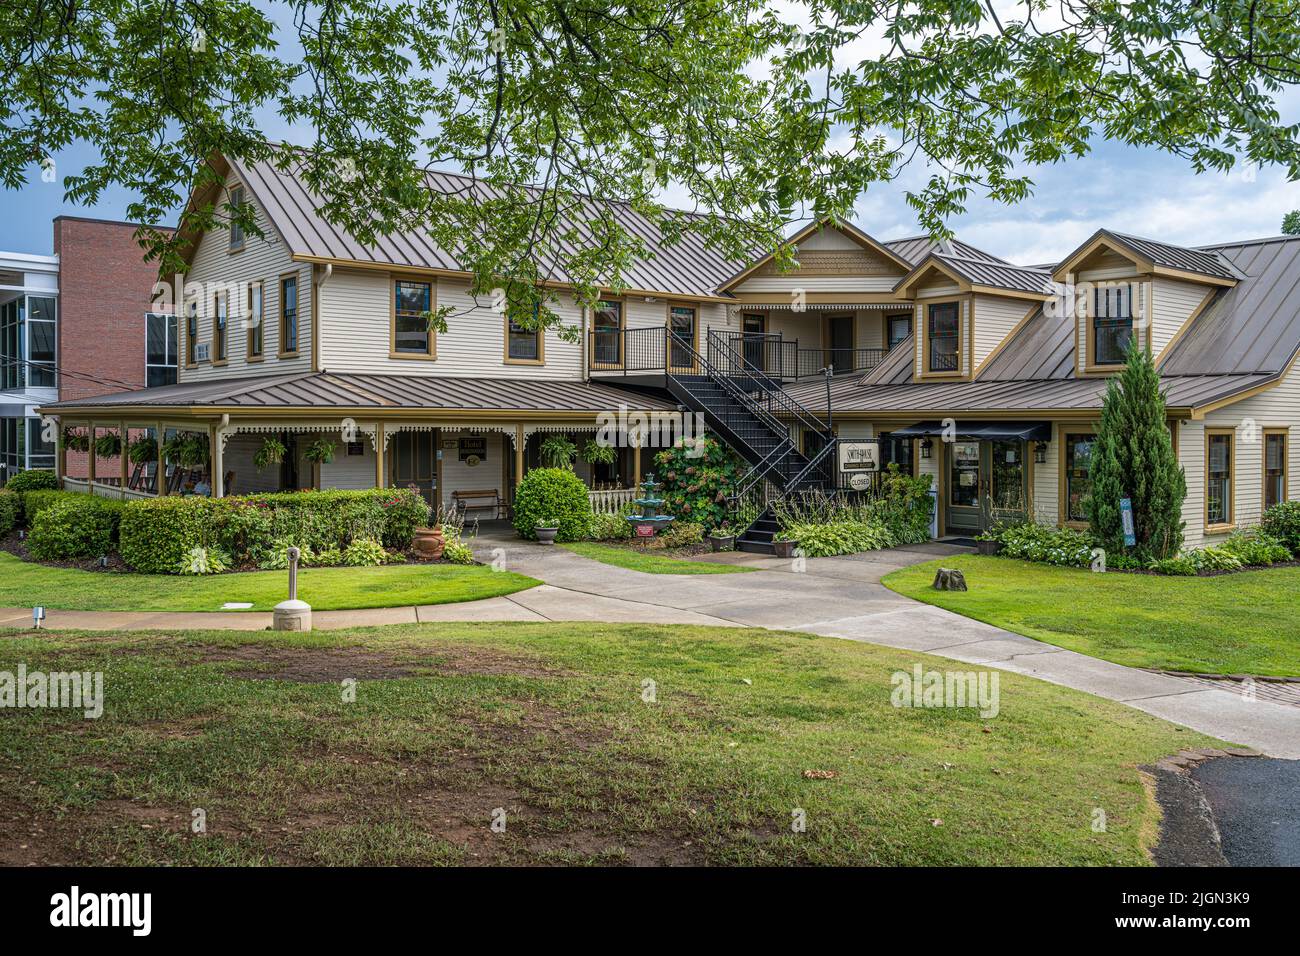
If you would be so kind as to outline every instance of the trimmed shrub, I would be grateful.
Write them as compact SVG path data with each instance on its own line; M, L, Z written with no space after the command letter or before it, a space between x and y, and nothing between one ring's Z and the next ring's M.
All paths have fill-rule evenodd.
M6 489L0 489L0 535L4 535L13 531L20 522L22 510L22 502L20 496Z
M123 502L78 494L44 508L35 516L28 541L29 551L38 560L49 561L96 557L109 553L117 533L119 520L123 511Z
M1001 556L1062 566L1087 567L1091 565L1093 545L1089 535L1070 529L1038 524L1032 521L1009 525L991 530L988 534L991 539L1002 542Z
M207 550L219 548L218 515L223 509L221 500L197 496L165 496L156 498L130 501L123 510L119 534L121 555L127 564L140 573L175 574L198 548Z
M38 490L54 490L59 487L58 480L54 472L46 470L27 470L14 475L8 480L6 487L10 492L21 493Z
M588 536L595 541L604 541L621 540L631 537L633 531L631 523L627 521L623 514L593 513L589 528Z
M266 570L286 568L288 546L301 548L303 564L322 563L329 554L342 556L349 545L358 540L377 542L382 546L402 551L410 546L416 527L428 523L429 509L418 493L405 489L373 489L352 491L338 490L274 493L216 499L197 496L147 499L129 503L123 525L121 551L125 561L137 570L149 573L170 573L197 548L221 550L233 565L254 564Z
M27 526L31 527L37 515L42 511L62 501L84 499L93 496L86 492L63 491L47 489L40 489L26 492L21 495L22 507L22 517Z
M1272 506L1263 513L1260 530L1277 540L1294 554L1300 555L1300 501L1285 501Z
M514 526L521 537L535 540L538 521L557 521L559 529L556 541L575 541L584 539L589 531L592 515L587 488L571 470L555 468L536 468L525 474L516 492L514 508Z
M664 547L681 547L702 543L704 535L703 526L697 523L676 520L671 524L658 536Z

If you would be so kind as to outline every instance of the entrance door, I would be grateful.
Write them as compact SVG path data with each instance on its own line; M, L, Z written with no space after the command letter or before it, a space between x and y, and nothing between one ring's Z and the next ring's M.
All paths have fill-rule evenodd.
M959 441L948 444L946 471L946 532L950 534L973 534L981 532L995 523L1022 520L1028 515L1028 477L1025 465L1026 447L1024 442L1016 440Z
M392 457L391 483L393 487L407 488L413 485L432 508L436 505L436 457L435 452L438 432L431 430L418 431L399 431L391 437Z
M742 318L743 346L744 358L747 365L759 370L766 370L765 360L765 345L766 317L762 314L745 314Z
M854 318L850 315L829 317L829 328L830 364L836 374L851 372L854 368L853 342L854 338Z

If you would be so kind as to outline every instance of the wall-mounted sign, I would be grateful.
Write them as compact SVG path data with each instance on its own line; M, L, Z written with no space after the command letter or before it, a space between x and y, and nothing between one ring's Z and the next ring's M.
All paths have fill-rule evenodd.
M458 438L458 456L460 461L469 463L471 458L476 459L473 464L486 460L486 448L487 442L485 436L466 436Z
M849 441L841 440L838 444L839 467L842 472L862 472L879 470L880 464L879 444L877 440L869 440Z
M365 454L364 449L364 444L360 441L351 441L346 443L346 454L349 456L362 456Z

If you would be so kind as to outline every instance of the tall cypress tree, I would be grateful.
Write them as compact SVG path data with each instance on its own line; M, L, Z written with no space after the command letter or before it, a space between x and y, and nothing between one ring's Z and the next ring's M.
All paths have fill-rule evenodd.
M1090 463L1091 493L1085 505L1093 534L1106 551L1119 553L1125 550L1119 499L1131 499L1136 541L1133 551L1137 556L1161 558L1176 554L1182 546L1184 526L1180 513L1186 493L1186 479L1175 457L1166 418L1166 406L1152 358L1144 347L1128 348L1124 369L1109 381Z

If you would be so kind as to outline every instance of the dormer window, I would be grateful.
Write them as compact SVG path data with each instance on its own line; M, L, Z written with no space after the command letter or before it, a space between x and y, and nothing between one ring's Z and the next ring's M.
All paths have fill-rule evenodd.
M931 373L951 373L959 371L960 339L960 302L953 301L928 305L926 336L926 370Z
M1125 355L1133 336L1133 288L1131 284L1100 284L1094 289L1091 325L1091 364L1101 366L1124 364Z

